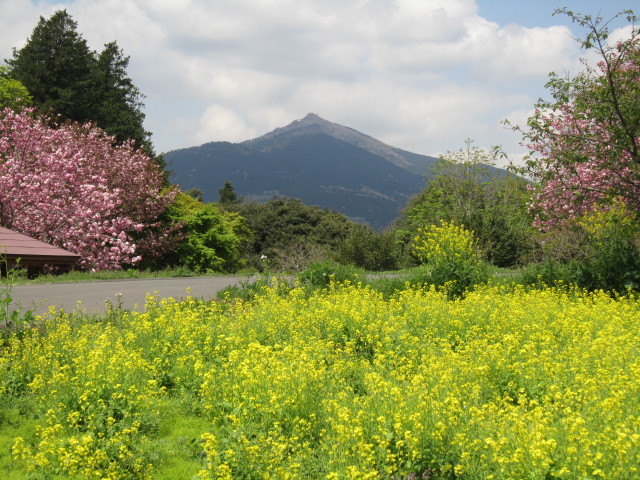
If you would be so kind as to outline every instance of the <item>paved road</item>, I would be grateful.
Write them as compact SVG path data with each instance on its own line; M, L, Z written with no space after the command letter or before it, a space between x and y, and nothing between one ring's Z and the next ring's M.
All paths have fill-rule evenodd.
M12 288L11 295L15 306L20 306L24 309L35 309L35 314L42 314L48 311L50 305L70 311L76 309L80 300L82 309L88 313L99 313L105 311L107 299L117 306L120 301L122 308L142 311L147 293L157 295L161 298L172 297L178 299L188 296L207 299L215 298L217 292L227 286L237 284L241 281L247 280L247 277L227 276L223 277L201 277L115 280L77 283L68 283L33 285L17 285Z

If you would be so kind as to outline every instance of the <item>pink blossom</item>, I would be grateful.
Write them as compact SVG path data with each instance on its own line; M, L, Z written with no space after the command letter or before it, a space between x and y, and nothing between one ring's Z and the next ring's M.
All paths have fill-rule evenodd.
M117 268L140 261L141 257L134 240L161 248L165 233L159 230L158 218L172 202L175 195L174 189L162 189L162 173L149 156L140 151L135 151L131 144L114 146L114 139L95 126L69 123L53 128L51 118L36 117L33 110L15 111L7 109L0 113L0 198L4 206L4 220L7 226L20 232L80 254L82 267L93 270Z
M535 212L535 225L544 230L548 230L569 219L581 216L597 207L605 206L612 199L620 200L633 210L640 212L640 160L637 149L640 144L640 136L635 136L640 129L631 130L618 114L606 81L614 81L618 105L627 103L624 108L637 109L637 99L640 92L640 43L636 40L618 44L618 51L609 55L607 63L599 63L599 73L592 77L588 86L573 92L568 101L555 104L553 112L538 109L532 118L537 122L536 135L531 134L528 146L538 157L532 172L538 183L532 194L531 210Z

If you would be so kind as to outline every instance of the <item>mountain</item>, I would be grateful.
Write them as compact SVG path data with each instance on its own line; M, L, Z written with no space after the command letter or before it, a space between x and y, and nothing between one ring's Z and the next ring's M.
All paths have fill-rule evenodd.
M424 175L428 175L436 158L408 152L388 145L353 129L330 122L314 114L309 114L302 119L268 133L258 138L239 143L213 142L199 146L167 152L164 156L173 172L171 180L183 189L196 188L202 190L204 201L218 201L218 190L227 180L231 181L237 194L248 200L266 201L278 195L299 198L306 204L331 208L344 214L353 220L369 224L375 228L384 228L397 217L409 198L424 188Z
M436 158L412 153L393 147L353 129L330 122L311 112L302 119L295 121L285 127L279 128L258 138L241 143L249 148L262 151L268 151L284 145L294 137L305 136L311 134L323 134L340 140L367 151L372 154L383 158L397 166L420 175L429 175L431 166L438 160Z

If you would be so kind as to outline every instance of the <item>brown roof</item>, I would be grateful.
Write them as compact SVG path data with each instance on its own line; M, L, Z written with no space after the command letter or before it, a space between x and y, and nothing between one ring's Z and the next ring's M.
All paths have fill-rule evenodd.
M0 227L0 257L5 257L10 260L21 259L20 264L24 265L35 264L39 265L46 264L74 264L80 257L80 256L58 247L46 243L3 227Z

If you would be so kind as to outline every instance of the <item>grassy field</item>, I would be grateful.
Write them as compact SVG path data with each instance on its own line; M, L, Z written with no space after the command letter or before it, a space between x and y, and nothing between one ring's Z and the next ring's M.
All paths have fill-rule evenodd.
M93 272L87 271L73 271L56 275L48 274L39 275L32 279L28 279L26 275L26 270L13 269L11 282L14 284L38 284L57 283L84 282L127 279L147 278L184 277L201 276L187 269L178 268L176 269L170 269L149 271L132 269L126 270L106 270Z
M461 300L451 301L435 290L411 288L387 297L367 287L348 285L310 292L302 288L278 288L265 289L251 303L230 299L219 302L149 302L146 313L115 312L99 321L72 315L54 315L5 335L0 357L0 467L5 479L475 479L640 479L640 303L636 297L617 298L567 289L529 289L505 285L481 288Z

